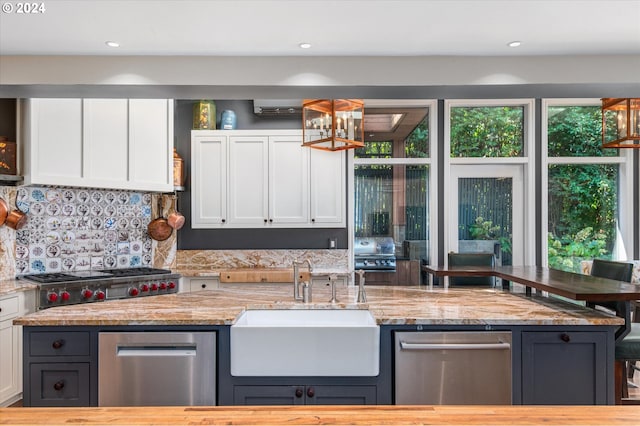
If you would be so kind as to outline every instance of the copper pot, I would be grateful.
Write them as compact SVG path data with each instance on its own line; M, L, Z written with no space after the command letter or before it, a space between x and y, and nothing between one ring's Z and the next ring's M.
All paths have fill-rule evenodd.
M21 229L25 224L27 220L27 215L23 212L17 209L14 209L7 215L6 220L6 225L15 230Z
M3 199L0 198L0 226L2 226L5 222L7 218L8 214L8 207L6 203Z
M162 196L160 196L158 202L158 217L150 222L147 229L149 236L153 239L157 241L163 241L168 239L173 231L173 228L168 224L167 219L164 218L162 214Z
M185 217L181 213L176 210L176 196L172 196L172 202L171 211L167 217L167 221L169 225L172 229L178 230L183 227L185 221Z

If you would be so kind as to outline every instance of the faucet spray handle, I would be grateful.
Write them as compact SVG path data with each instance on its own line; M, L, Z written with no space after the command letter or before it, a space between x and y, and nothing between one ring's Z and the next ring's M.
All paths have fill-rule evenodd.
M359 282L357 298L357 303L366 303L367 300L364 286L365 282L365 271L361 269L362 270L356 270L356 272L359 276Z

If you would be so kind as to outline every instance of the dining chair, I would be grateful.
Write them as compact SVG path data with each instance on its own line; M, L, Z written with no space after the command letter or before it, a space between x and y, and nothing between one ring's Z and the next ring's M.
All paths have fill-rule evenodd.
M615 348L615 404L623 404L623 398L628 398L628 385L627 381L628 373L628 364L633 363L640 358L640 323L631 323L631 330L622 340L616 343ZM594 276L627 282L631 282L633 266L632 263L594 259L591 270L591 275ZM619 312L623 309L618 305L622 302L598 302L599 306ZM632 400L625 399L624 403L632 403ZM640 404L640 399L636 403Z
M450 252L448 255L448 266L489 266L494 267L496 263L496 259L494 253L460 253ZM449 279L449 286L487 286L491 287L495 286L496 280L494 276L462 277L451 276Z

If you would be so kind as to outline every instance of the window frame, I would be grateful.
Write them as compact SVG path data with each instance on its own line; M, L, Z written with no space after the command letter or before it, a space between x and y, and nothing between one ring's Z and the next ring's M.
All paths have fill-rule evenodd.
M522 257L524 265L535 265L535 139L535 98L521 98L517 99L476 99L444 100L444 143L442 148L444 155L443 169L445 178L443 184L444 197L443 201L445 208L451 204L451 165L497 165L520 164L523 168L524 190L524 224L523 235L525 239L524 250ZM498 107L500 106L522 106L524 114L523 145L523 155L519 157L451 157L451 109L455 107ZM450 228L450 216L445 214L442 225L446 231ZM449 252L448 238L444 237L444 253Z
M572 107L577 106L601 106L601 100L597 98L570 98L564 99L546 98L541 100L541 158L541 226L539 238L541 243L541 263L542 267L548 267L548 241L547 237L549 222L548 218L549 210L549 165L619 164L618 184L618 197L619 227L628 256L633 259L633 243L635 232L632 218L633 210L633 154L631 149L619 149L619 156L585 157L550 157L548 151L548 122L549 116L548 111L549 107L560 106Z
M428 108L429 134L429 157L425 158L355 158L355 153L353 149L348 150L348 187L353 189L355 181L355 166L365 165L427 165L429 169L428 173L429 179L429 198L428 202L429 220L427 225L431 236L428 249L430 263L434 264L437 260L438 246L437 230L438 222L437 208L438 174L437 170L438 158L438 146L437 142L438 132L438 113L437 100L422 99L404 100L376 100L365 100L365 121L367 107L373 108L378 107L400 108L415 107ZM354 242L355 232L354 226L355 220L355 196L354 191L350 189L348 199L348 210L349 236L350 242ZM349 258L350 271L354 269L354 254L352 249Z

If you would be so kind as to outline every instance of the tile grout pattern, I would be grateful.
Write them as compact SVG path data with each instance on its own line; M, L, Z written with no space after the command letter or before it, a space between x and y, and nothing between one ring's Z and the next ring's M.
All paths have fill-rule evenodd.
M68 188L20 187L16 194L16 206L28 216L27 224L16 232L15 256L16 274L55 272L124 267L148 266L153 263L152 250L152 241L145 230L152 217L152 194L135 192Z

